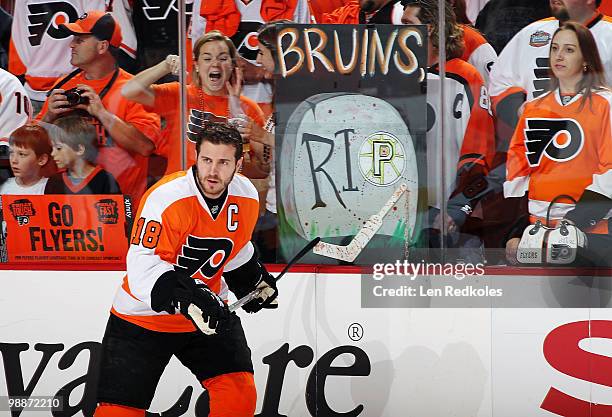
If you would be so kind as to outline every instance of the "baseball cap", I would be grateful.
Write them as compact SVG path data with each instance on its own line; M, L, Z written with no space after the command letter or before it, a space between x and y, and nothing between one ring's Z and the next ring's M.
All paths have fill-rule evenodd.
M63 24L59 25L60 29L73 35L78 35L91 34L100 40L105 40L109 41L110 45L114 47L120 47L122 39L121 29L111 14L101 11L88 11L72 23Z

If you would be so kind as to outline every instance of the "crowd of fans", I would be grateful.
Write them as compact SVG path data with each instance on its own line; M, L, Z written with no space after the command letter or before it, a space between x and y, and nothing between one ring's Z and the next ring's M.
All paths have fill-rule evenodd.
M439 94L427 94L428 107L434 110L435 122L427 123L428 213L415 245L430 247L506 249L502 262L516 263L523 230L537 223L553 228L560 224L574 225L587 236L597 264L606 264L605 250L611 246L612 170L611 94L607 87L612 77L612 20L602 12L608 0L576 0L507 1L447 0L444 29L439 27L439 0L287 0L187 0L187 56L178 56L178 1L159 2L163 7L149 8L146 1L65 1L47 5L39 0L15 1L13 10L0 12L0 40L11 39L0 47L0 109L0 155L6 154L0 194L127 194L136 205L148 187L163 176L189 167L194 161L193 143L181 137L181 119L188 139L202 120L227 121L239 130L245 144L245 162L242 173L253 180L260 193L261 217L255 240L264 260L273 263L278 243L274 165L274 56L278 22L343 24L425 24L429 33L427 91L438 91L442 82L449 97L462 97L457 107L443 104ZM181 87L177 75L185 67L186 109L180 109ZM441 167L438 151L442 136L447 141ZM446 58L444 76L440 74L440 49L444 48ZM443 29L446 43L439 46L438 34ZM441 175L447 188L438 193Z

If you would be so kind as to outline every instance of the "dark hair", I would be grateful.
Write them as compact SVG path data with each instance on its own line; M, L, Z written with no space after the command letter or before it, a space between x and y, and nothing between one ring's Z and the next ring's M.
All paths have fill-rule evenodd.
M98 154L97 141L97 136L95 128L87 119L79 115L71 114L57 119L53 123L57 128L53 134L53 140L65 144L75 151L79 151L79 147L83 146L84 152L82 158L87 161L95 165L95 162Z
M204 121L202 125L194 135L195 137L197 156L200 152L200 147L203 142L209 142L215 144L224 144L233 146L236 149L235 156L236 161L242 157L243 153L243 144L241 135L236 128L226 123L208 121Z
M599 7L601 4L602 0L596 0L596 7Z
M578 41L578 46L582 54L585 64L582 78L576 87L578 91L584 90L582 101L580 108L581 111L587 100L591 99L593 90L601 89L607 87L603 65L598 50L597 45L590 30L580 23L569 21L561 24L552 37L552 41L560 31L567 30L571 31L575 33ZM552 70L552 63L550 63L551 70L549 70L551 81L550 90L553 91L559 87L559 80L554 74Z
M47 130L40 125L28 123L18 128L11 133L9 137L9 145L33 150L36 156L39 157L45 154L51 156L52 150L51 142Z
M283 24L288 24L295 23L289 20L284 19L282 20L278 20L267 23L259 29L257 37L258 41L271 51L273 54L277 52L277 40L279 32L279 26Z
M450 0L458 23L462 24L473 25L467 15L466 8L466 0Z
M237 55L237 51L235 46L231 39L218 30L209 31L197 40L193 47L194 60L193 63L192 74L194 74L191 82L199 88L202 88L199 76L197 76L197 64L201 49L204 44L215 41L219 41L223 42L227 45L232 62L235 64Z
M455 14L449 2L445 0L445 43L446 59L448 60L461 57L464 50L463 31L457 22ZM438 0L403 0L402 3L405 7L419 7L420 9L418 16L420 21L424 24L430 25L431 29L430 37L430 41L436 50L439 50L439 25Z

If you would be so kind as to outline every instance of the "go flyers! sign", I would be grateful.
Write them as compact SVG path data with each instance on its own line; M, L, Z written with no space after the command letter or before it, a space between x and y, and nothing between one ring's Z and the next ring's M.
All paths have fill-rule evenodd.
M120 263L124 262L127 245L127 233L131 225L131 203L129 198L118 195L39 195L35 196L7 195L2 197L3 216L6 223L6 248L9 262L89 262Z

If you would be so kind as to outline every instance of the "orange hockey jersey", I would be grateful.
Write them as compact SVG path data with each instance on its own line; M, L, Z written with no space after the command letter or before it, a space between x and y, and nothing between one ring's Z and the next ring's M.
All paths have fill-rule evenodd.
M497 54L492 46L488 43L486 39L479 31L468 25L462 24L459 26L463 29L465 49L461 58L475 67L482 76L485 82L485 85L488 85L490 71L497 58Z
M202 280L213 290L225 298L227 294L227 288L221 279L222 271L231 271L241 266L251 259L255 250L250 241L258 216L259 203L257 191L245 176L235 175L228 188L228 197L214 220L196 182L195 171L191 169L167 176L146 192L137 214L126 259L128 273L116 294L111 313L150 330L169 332L187 332L196 330L193 324L181 314L156 313L151 307L151 291L157 280L163 273L173 269Z
M544 219L550 203L556 196L566 194L578 201L585 189L612 198L612 132L611 128L612 92L608 91L593 92L591 101L581 108L582 95L578 94L566 105L562 104L558 89L538 99L528 102L520 119L510 145L507 162L507 179L504 185L504 197L521 197L528 191L530 215ZM560 200L551 209L550 219L562 219L575 205L567 200Z

